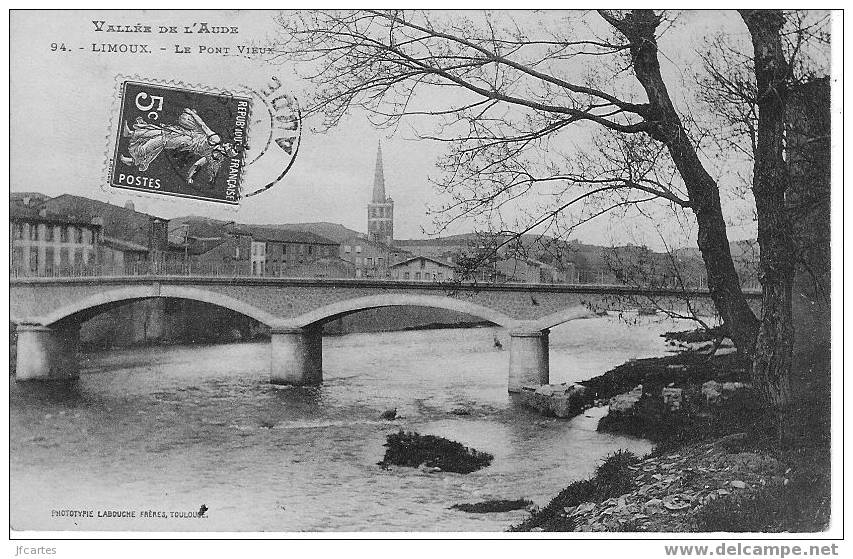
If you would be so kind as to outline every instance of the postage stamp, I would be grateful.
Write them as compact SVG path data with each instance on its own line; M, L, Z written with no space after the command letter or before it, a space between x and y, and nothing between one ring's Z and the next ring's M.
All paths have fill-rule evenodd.
M128 80L121 84L120 113L116 132L115 150L110 167L110 187L235 205L239 203L245 171L245 158L252 103L251 97L222 92L203 91Z

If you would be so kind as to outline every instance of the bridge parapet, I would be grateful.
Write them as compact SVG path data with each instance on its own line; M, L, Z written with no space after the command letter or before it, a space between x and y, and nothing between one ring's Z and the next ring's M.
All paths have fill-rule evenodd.
M621 309L652 305L712 313L713 307L707 291L643 290L622 286L583 286L559 284L498 284L432 283L343 279L225 278L173 276L133 276L97 278L20 278L10 281L10 316L19 326L18 351L18 379L72 379L76 373L75 353L80 323L103 310L134 300L156 298L190 299L220 306L255 319L271 327L270 378L273 383L318 384L322 379L322 322L362 310L390 306L418 306L452 310L480 317L510 330L509 391L517 391L524 384L548 383L548 329L564 322L592 316L595 309ZM759 301L760 294L747 294L751 302Z
M11 280L11 316L14 321L26 320L46 325L87 310L135 299L166 297L197 300L231 309L273 327L301 327L368 308L407 305L449 309L475 315L510 329L517 321L537 321L545 329L575 317L578 308L621 310L647 305L686 310L688 298L700 314L711 315L713 308L707 291L647 290L615 285L584 286L561 284L544 284L436 283L342 279L303 279L258 277L224 278L173 276L131 276L96 278L20 278ZM759 293L747 293L751 301L758 301Z

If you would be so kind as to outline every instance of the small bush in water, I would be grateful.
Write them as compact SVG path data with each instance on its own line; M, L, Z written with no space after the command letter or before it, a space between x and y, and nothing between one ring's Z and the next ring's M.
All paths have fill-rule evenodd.
M457 442L433 435L422 435L412 432L405 432L401 431L387 436L385 457L378 464L384 467L390 465L417 467L422 465L439 468L443 471L462 473L469 473L487 466L491 463L493 455L468 448Z

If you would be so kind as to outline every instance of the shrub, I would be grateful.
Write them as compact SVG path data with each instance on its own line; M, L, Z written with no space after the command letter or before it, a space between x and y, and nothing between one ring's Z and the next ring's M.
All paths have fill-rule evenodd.
M469 473L490 465L493 458L491 454L468 448L457 442L433 435L422 435L412 432L405 432L401 431L387 436L385 457L378 464L384 467L390 465L417 467L422 465L439 468L443 471L462 473Z
M602 464L597 467L595 475L590 479L574 482L560 492L549 504L522 523L511 528L510 531L527 531L538 526L547 531L571 531L575 527L572 519L561 516L562 509L575 506L588 501L601 501L627 493L633 489L633 474L629 467L635 465L639 459L629 451L621 450L606 457Z
M532 501L525 499L519 499L515 500L491 500L478 503L453 504L450 508L470 513L491 513L504 512L526 508L534 504Z

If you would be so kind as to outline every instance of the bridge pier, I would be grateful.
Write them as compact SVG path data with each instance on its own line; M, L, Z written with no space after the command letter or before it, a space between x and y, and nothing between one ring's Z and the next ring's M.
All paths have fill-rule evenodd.
M76 379L79 375L77 352L79 341L79 326L70 326L60 329L54 329L34 324L18 324L17 330L16 381L38 380L47 381L64 381Z
M523 385L540 385L549 383L549 329L530 331L510 331L508 392L520 392Z
M307 385L319 385L322 381L322 326L303 328L277 329L271 330L271 348L270 381L274 384Z

